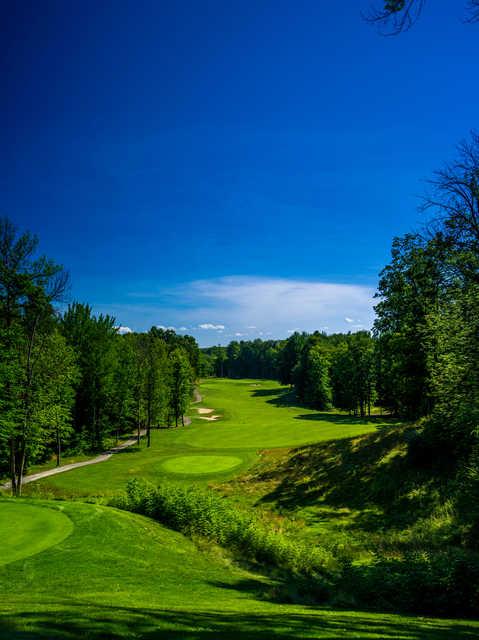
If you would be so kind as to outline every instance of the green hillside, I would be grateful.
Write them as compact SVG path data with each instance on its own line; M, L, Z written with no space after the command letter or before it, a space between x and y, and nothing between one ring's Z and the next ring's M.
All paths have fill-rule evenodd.
M0 569L0 637L10 640L30 638L181 638L185 639L254 638L376 638L433 639L470 638L479 631L479 626L471 623L331 610L314 607L283 605L274 601L274 581L238 568L213 550L201 551L189 540L143 517L96 505L66 502L56 503L22 500L18 505L4 499L0 504L0 537L4 540L13 517L17 523L38 520L41 512L59 517L55 528L64 534L63 521L70 520L72 529L70 535L42 552L4 564Z

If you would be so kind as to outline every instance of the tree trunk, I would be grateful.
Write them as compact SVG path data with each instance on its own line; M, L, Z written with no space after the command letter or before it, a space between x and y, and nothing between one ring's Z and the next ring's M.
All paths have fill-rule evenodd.
M137 442L138 446L140 446L141 428L141 418L140 414L141 414L140 400L138 400L138 405L137 410L138 408L137 415Z
M28 424L31 418L30 414L31 410L31 390L33 378L33 365L32 360L33 346L35 339L37 326L40 318L38 314L34 321L31 333L29 337L26 367L26 375L25 388L23 396L23 417L22 432L18 437L19 443L14 452L14 469L15 481L12 485L12 490L15 496L21 496L23 477L26 459L26 451Z
M25 442L23 442L20 449L17 461L16 468L16 490L15 497L21 497L23 479L25 464L26 455L25 446Z
M148 449L151 445L151 401L150 390L148 394L147 407L147 447Z
M57 427L56 433L56 437L57 443L56 441L57 446L56 455L56 466L59 467L61 463L61 442L60 431Z
M11 487L12 495L15 496L17 495L16 470L16 457L15 442L15 438L12 436L10 440L10 465Z

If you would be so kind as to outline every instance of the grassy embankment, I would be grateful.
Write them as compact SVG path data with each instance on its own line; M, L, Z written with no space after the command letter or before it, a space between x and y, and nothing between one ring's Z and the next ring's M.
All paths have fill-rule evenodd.
M473 638L479 631L479 625L463 622L333 610L281 604L263 595L275 586L271 580L231 565L225 558L210 551L202 552L188 539L145 518L105 507L77 502L22 501L16 504L6 500L0 502L0 539L12 533L8 523L14 520L33 531L41 523L49 522L49 547L41 550L30 547L29 556L7 563L0 566L0 638L19 640L39 638L86 638L93 639L121 637L157 639L208 640L227 638L238 640L269 638L402 638L406 640L443 640Z
M232 638L409 638L418 640L478 637L479 623L429 619L281 604L284 587L275 580L237 567L215 546L201 551L190 540L145 518L98 505L23 499L18 506L9 501L0 502L0 539L11 539L18 529L33 531L20 546L24 557L4 547L4 564L0 569L0 638L126 637L195 639ZM195 417L190 427L154 433L152 449L121 453L106 462L46 479L28 487L29 491L60 496L109 496L123 489L128 478L141 476L151 481L174 480L183 485L212 483L243 506L265 509L272 519L284 523L293 536L322 544L327 540L346 554L369 557L381 545L394 555L398 553L396 537L419 521L407 521L402 529L394 522L403 499L404 515L413 504L417 515L428 497L425 489L419 491L412 475L400 496L394 493L395 480L387 481L392 471L400 475L405 452L402 432L406 429L377 417L362 422L334 412L323 414L294 406L286 390L269 381L209 381L202 386L204 405L223 417L215 423ZM50 532L37 549L33 540L38 538L38 526ZM416 539L400 543L416 544Z

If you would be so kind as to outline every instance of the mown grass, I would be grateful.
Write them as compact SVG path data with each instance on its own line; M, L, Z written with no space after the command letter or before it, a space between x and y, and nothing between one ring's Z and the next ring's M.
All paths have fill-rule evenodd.
M242 465L242 459L236 456L214 455L196 455L170 457L163 463L162 468L166 471L176 475L194 476L197 475L209 475L220 472L229 471Z
M222 446L241 449L254 448L291 447L333 439L348 438L372 431L391 422L386 418L377 416L361 419L337 411L321 412L299 406L287 387L282 386L273 381L208 379L202 383L201 390L206 404L222 416L221 420L201 426L196 425L192 434L181 433L178 441L204 448Z
M0 513L0 538L1 542L0 565L19 560L39 553L50 547L59 543L73 531L73 525L70 519L59 510L33 504L26 504L12 501L1 504Z
M278 638L283 640L297 638L402 638L406 640L446 640L478 637L479 623L344 611L277 603L275 581L236 567L214 549L201 551L188 539L144 517L97 505L66 502L42 502L23 499L16 509L45 506L52 507L70 519L74 526L72 533L60 543L32 556L0 566L0 638L11 640L32 640L36 638L126 638L204 640L231 638L235 640ZM0 515L12 502L3 499L0 503Z
M180 487L214 485L244 507L259 509L265 524L269 519L293 539L319 545L351 569L345 576L367 598L366 607L393 607L399 593L406 595L397 611L423 607L422 598L434 600L439 613L462 606L460 602L441 610L456 579L466 587L475 583L465 556L442 554L438 567L423 550L450 543L450 520L437 511L441 489L405 466L405 427L378 415L362 421L337 412L319 413L296 406L288 390L270 381L239 381L209 380L202 385L203 404L223 417L212 423L194 416L190 426L153 432L152 448L128 449L104 462L25 486L26 491L60 497L105 497L121 494L130 478L139 477L156 484L166 479ZM60 506L75 524L75 532L59 545L0 569L1 638L67 637L198 638L389 638L470 638L479 636L479 624L434 620L300 606L303 597L283 574L269 578L234 567L226 554L214 547L201 554L197 545L147 519L99 506L49 501ZM240 464L225 469L226 458L240 458ZM427 593L428 584L439 585L439 591ZM352 608L361 598L340 603ZM437 527L428 527L436 513Z
M379 416L363 419L355 418L339 412L320 413L296 405L288 388L271 381L208 379L201 384L203 403L191 406L192 424L178 429L153 430L151 448L131 448L115 455L106 462L61 474L26 486L24 491L30 495L79 497L94 496L111 496L122 490L129 478L140 477L154 483L168 477L179 482L222 482L248 469L258 458L257 453L260 448L291 447L301 444L345 438L374 431L390 424L389 419ZM213 408L222 418L211 422L201 419L197 408ZM224 467L220 461L220 457L241 459L238 464ZM212 464L214 458L218 464Z

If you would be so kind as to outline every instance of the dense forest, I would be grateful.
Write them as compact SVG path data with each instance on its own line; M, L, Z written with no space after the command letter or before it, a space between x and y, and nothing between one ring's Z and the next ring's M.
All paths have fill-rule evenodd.
M199 362L199 350L194 338L154 327L147 333L120 334L114 318L107 315L94 315L89 304L72 303L62 314L55 309L55 303L62 302L68 279L63 269L45 257L36 258L37 239L28 233L20 234L8 219L0 220L0 474L9 474L14 494L20 494L22 478L29 466L55 456L59 466L63 450L70 454L97 451L135 429L139 440L144 428L148 447L151 427L179 425L188 407Z

